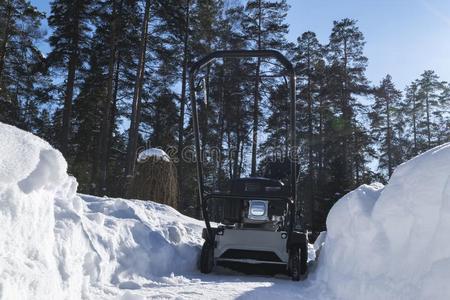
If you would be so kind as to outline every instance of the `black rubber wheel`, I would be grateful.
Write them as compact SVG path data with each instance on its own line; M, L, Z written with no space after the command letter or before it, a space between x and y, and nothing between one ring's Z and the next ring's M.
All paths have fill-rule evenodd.
M214 248L209 243L205 241L202 247L200 259L200 269L201 273L207 274L211 272L214 266Z
M307 244L303 245L302 246L300 252L300 273L303 277L307 275L307 271L308 265L307 263L308 259L308 253Z
M295 247L290 250L289 254L288 273L291 277L293 281L298 281L302 279L306 278L307 270L307 264L308 254L306 245L303 245L299 248Z
M293 281L298 281L300 280L301 272L301 264L300 253L300 249L296 248L292 248L289 254L289 272L291 277Z

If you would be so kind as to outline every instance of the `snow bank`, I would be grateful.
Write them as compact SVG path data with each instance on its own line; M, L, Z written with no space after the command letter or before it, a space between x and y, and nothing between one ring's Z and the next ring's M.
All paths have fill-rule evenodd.
M362 186L339 200L330 212L326 222L328 230L325 243L320 256L317 278L327 284L332 293L340 299L450 299L450 240L448 236L450 229L450 143L435 148L403 164L396 169L388 185L384 188L379 184Z
M87 245L81 237L81 231L76 228L81 210L79 198L75 196L76 182L66 174L67 165L61 154L44 141L17 128L0 123L0 203L0 223L2 227L0 233L0 296L4 299L63 299L70 295L82 295L84 290L82 266L77 263L83 259L83 251ZM77 253L70 249L70 243L77 244ZM62 214L55 219L58 213Z
M67 175L67 165L61 154L44 141L28 133L0 122L0 220L0 299L104 299L120 294L120 289L135 289L158 282L177 281L177 274L194 271L201 241L202 223L184 216L167 206L150 202L103 198L99 198L76 194L77 184L75 179ZM133 295L129 292L123 294L124 299L132 299Z
M80 195L86 205L83 226L90 242L92 250L89 254L90 272L95 275L92 283L99 287L110 284L125 289L136 289L147 286L151 283L165 281L171 276L189 273L196 271L196 263L202 239L201 234L203 223L185 216L169 206L148 201L133 201L121 199L101 198L85 195Z

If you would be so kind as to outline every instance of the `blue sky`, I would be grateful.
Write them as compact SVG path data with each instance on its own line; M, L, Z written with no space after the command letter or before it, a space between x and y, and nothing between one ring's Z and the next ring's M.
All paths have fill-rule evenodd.
M450 0L287 0L291 7L287 19L290 28L289 39L293 41L305 31L310 30L316 32L321 43L327 43L333 21L347 17L357 19L360 30L365 34L366 42L365 54L369 59L367 75L371 83L378 83L387 73L391 74L398 87L402 89L413 80L417 78L424 70L429 69L435 70L442 80L450 81ZM49 8L48 0L31 0L39 9L48 12ZM44 51L48 49L47 45L41 44Z
M387 73L392 75L398 87L402 89L421 74L426 69L434 69L442 80L450 81L450 0L308 0L287 0L291 6L287 21L290 25L289 39L294 40L303 32L309 30L316 32L320 41L326 43L330 34L333 20L337 20L347 17L357 19L360 30L364 33L366 40L365 54L369 59L367 75L371 83L378 83Z

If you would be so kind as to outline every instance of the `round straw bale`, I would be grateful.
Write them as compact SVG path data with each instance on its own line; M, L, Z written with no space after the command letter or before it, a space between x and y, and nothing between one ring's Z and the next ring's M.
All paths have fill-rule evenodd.
M165 152L159 149L151 148L141 152L138 157L136 168L136 173L132 181L130 190L133 197L140 199L150 200L156 202L169 205L177 209L178 190L176 166Z

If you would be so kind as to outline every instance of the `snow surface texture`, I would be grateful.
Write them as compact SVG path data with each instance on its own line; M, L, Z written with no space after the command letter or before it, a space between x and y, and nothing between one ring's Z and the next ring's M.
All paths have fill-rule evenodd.
M66 174L67 165L61 154L47 143L30 134L11 126L0 123L0 219L0 299L102 299L124 294L126 299L134 299L130 293L120 293L121 289L137 289L150 284L183 280L172 274L195 272L201 237L202 222L186 217L170 207L150 202L100 198L76 194L77 183L75 179Z
M163 160L169 162L170 160L170 158L166 152L161 149L155 148L148 148L150 149L146 149L140 152L139 153L137 160L140 163L142 163L146 161L151 158L154 158Z
M450 227L450 144L443 144L403 164L396 169L387 186L383 188L381 184L365 185L348 194L334 205L327 218L327 236L319 260L317 279L327 283L328 287L337 298L342 299L450 299L450 241L449 237Z
M384 188L379 184L361 187L347 195L334 206L327 220L329 231L321 234L309 251L310 259L320 252L319 265L312 263L308 280L299 283L290 281L286 276L249 276L218 268L211 275L202 275L195 269L201 242L202 222L184 216L168 206L145 201L104 198L76 194L77 181L66 173L67 165L61 154L44 141L17 128L0 123L0 260L0 299L118 299L122 300L161 299L277 299L448 299L450 295L450 241L447 236L450 229L450 144L436 148L404 164L397 169L389 184Z
M83 294L83 274L80 262L83 258L83 251L87 245L83 242L81 231L76 227L81 209L80 199L75 196L76 188L76 181L66 174L67 165L62 155L45 142L28 133L11 126L0 124L0 222L1 226L0 237L0 296L4 299L62 299L66 294ZM55 217L58 213L64 211L56 221ZM76 244L77 248L70 248Z

